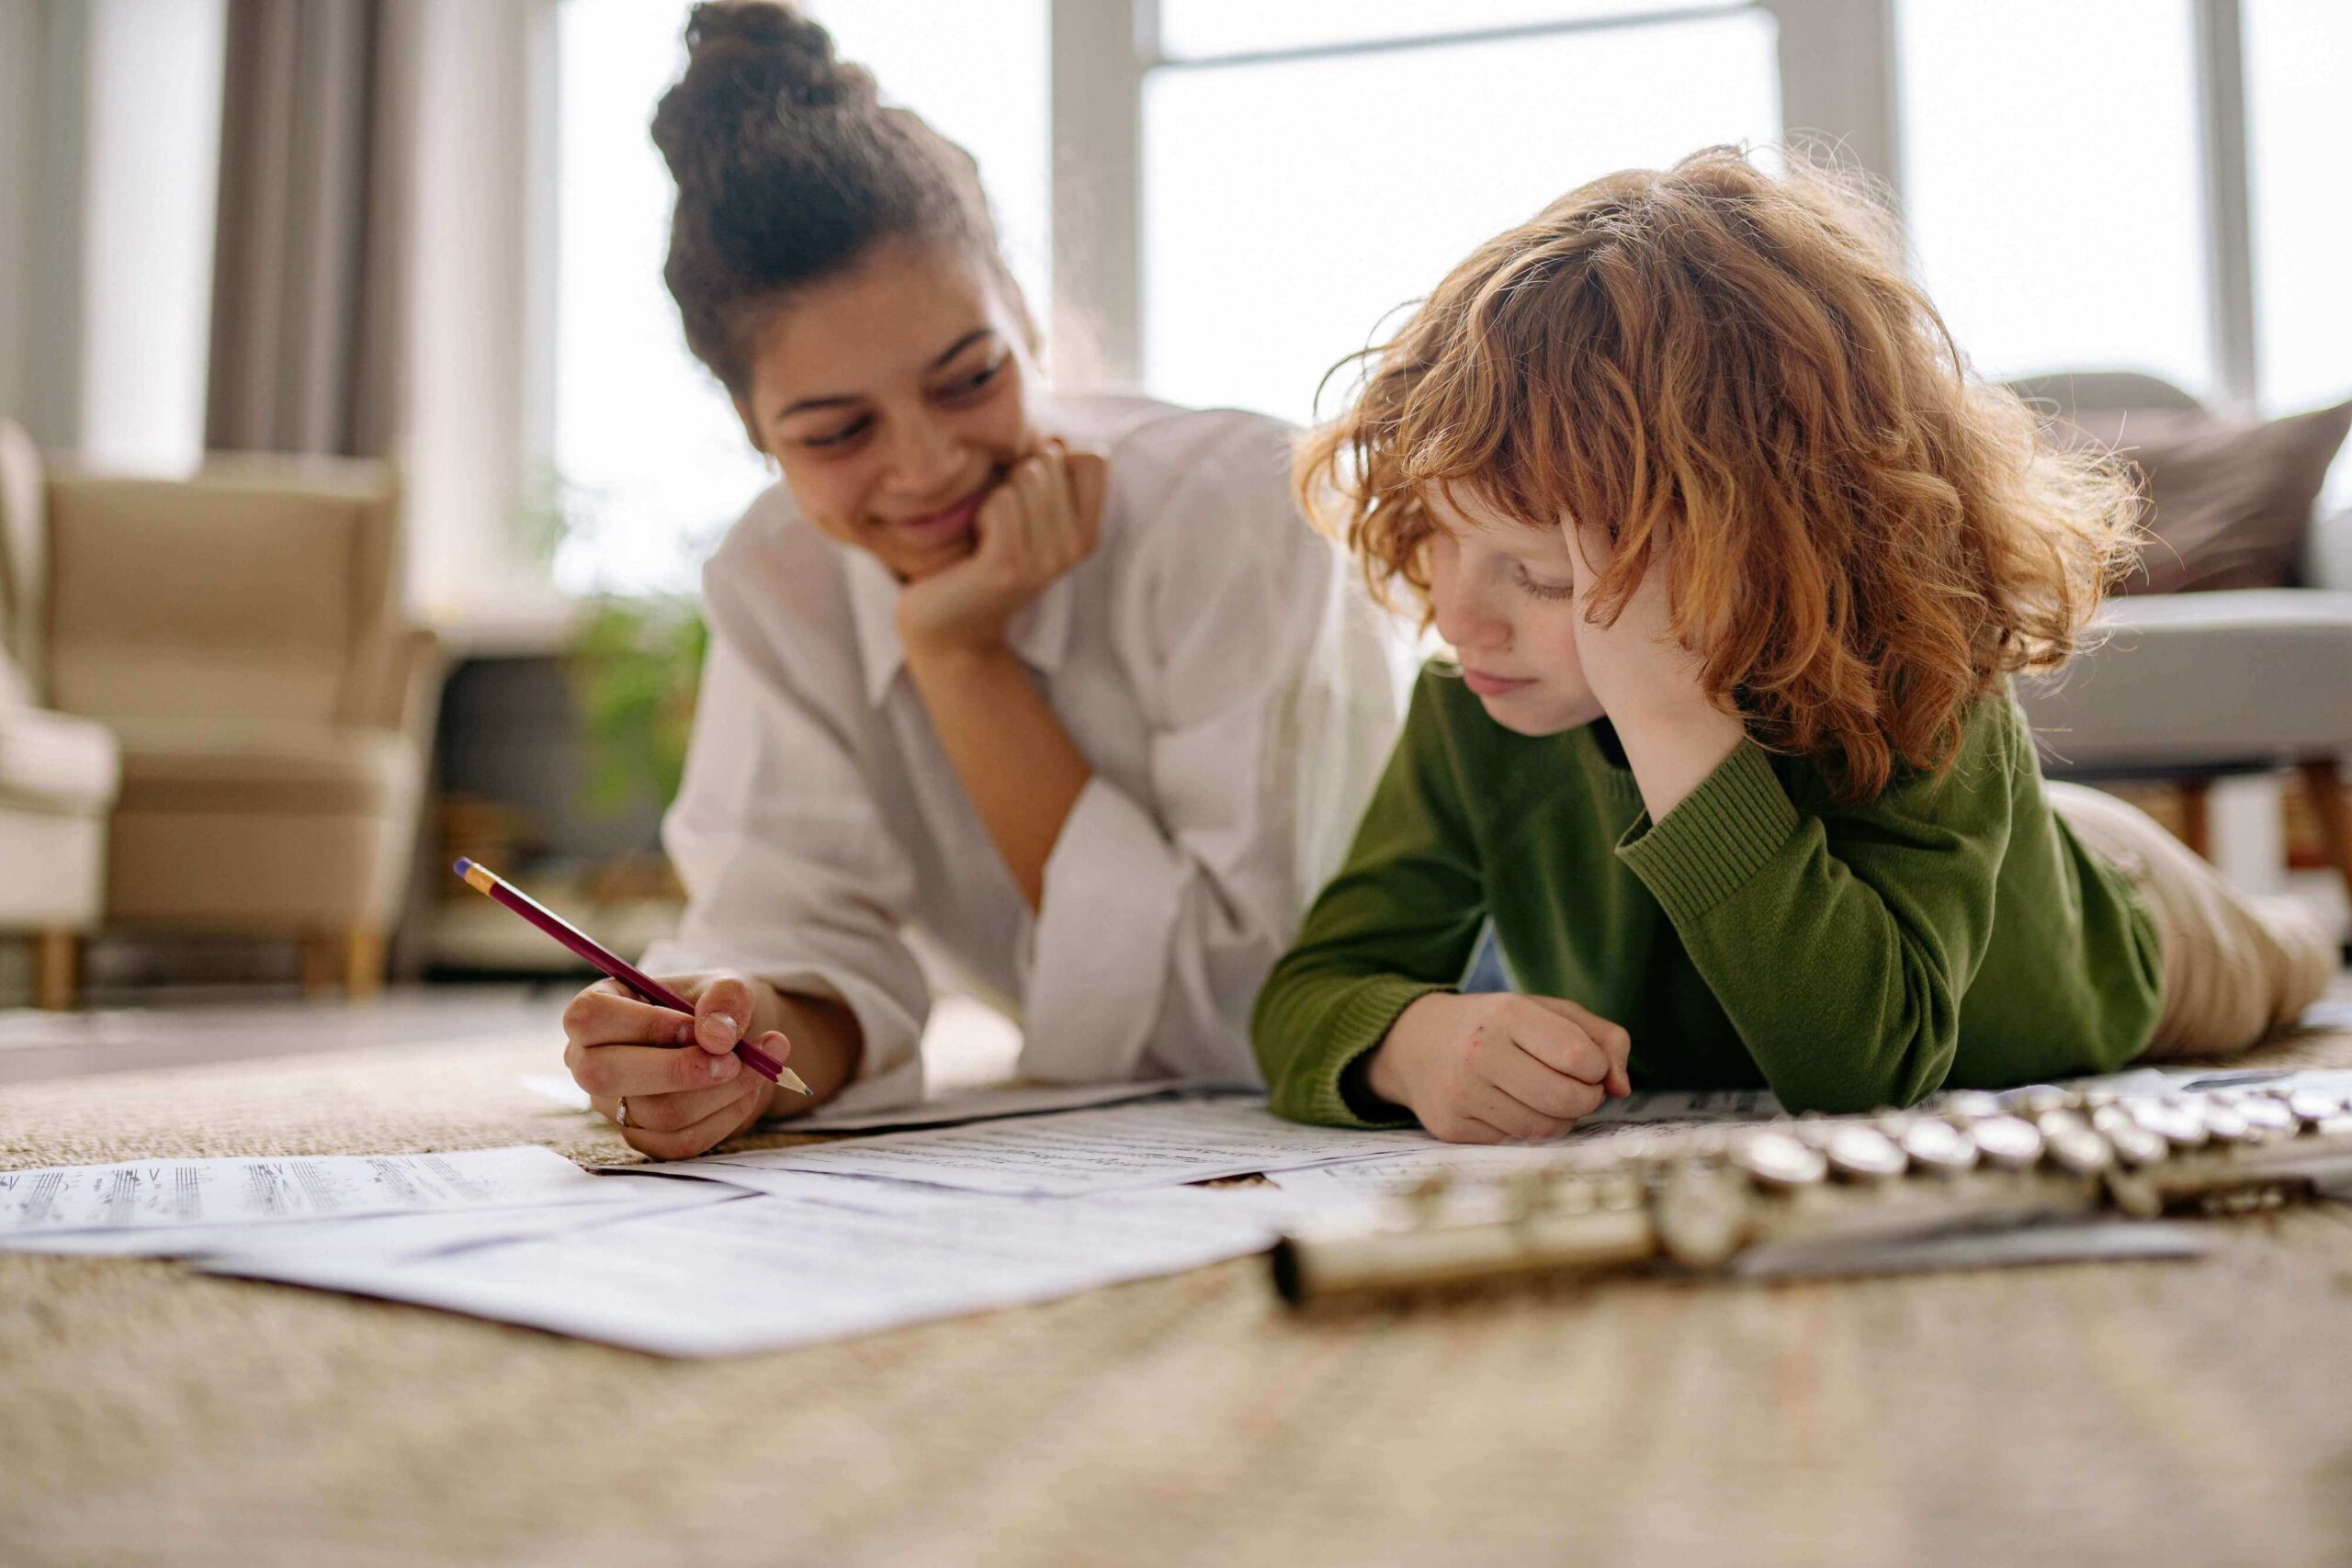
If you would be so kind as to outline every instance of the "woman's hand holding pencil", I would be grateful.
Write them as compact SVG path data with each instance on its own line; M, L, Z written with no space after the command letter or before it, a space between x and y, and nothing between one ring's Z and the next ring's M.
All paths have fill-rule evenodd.
M761 1010L754 982L739 976L665 977L664 985L695 1006L693 1016L636 999L618 981L604 980L579 993L565 1010L566 1066L598 1111L617 1122L629 1145L656 1159L698 1156L760 1121L779 1094L806 1102L745 1066L735 1052ZM780 1062L793 1047L782 1032L770 1029L750 1037L752 1043Z

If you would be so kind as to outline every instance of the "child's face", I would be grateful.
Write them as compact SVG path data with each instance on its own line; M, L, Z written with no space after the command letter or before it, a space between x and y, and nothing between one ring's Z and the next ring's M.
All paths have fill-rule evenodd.
M1586 680L1577 651L1572 561L1562 529L1532 527L1501 516L1465 491L1430 495L1425 502L1436 532L1430 544L1429 574L1436 629L1455 649L1466 682L1496 722L1521 734L1549 735L1589 724L1603 712Z

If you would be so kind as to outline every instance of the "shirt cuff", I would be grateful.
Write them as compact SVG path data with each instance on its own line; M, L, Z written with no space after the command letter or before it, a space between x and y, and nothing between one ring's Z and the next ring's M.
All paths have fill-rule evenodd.
M1023 1074L1058 1081L1114 1081L1133 1077L1160 1013L1176 922L1182 910L1185 864L1150 816L1125 793L1097 775L1089 780L1066 819L1045 868L1040 908L1030 931L1031 967L1024 1000Z
M1347 1092L1342 1081L1351 1065L1379 1045L1404 1010L1425 995L1452 991L1453 987L1396 976L1381 976L1352 983L1346 997L1331 1010L1310 1055L1283 1074L1271 1108L1286 1118L1316 1124L1360 1128L1411 1127L1418 1119L1399 1106L1394 1117L1370 1117Z
M1772 768L1769 754L1751 739L1744 741L1695 789L1657 822L1644 815L1625 832L1616 854L1643 882L1677 926L1700 919L1744 886L1787 841L1799 824L1799 814Z

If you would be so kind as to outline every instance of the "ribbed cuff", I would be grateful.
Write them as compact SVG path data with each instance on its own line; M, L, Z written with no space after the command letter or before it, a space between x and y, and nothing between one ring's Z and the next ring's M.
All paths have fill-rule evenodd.
M1739 889L1785 843L1799 823L1799 815L1771 767L1769 754L1752 740L1744 740L1707 778L1660 821L1637 820L1619 843L1617 853L1656 897L1669 919L1679 924L1700 918Z
M1354 983L1343 1002L1332 1012L1309 1059L1297 1063L1295 1077L1280 1087L1272 1108L1280 1114L1316 1124L1361 1128L1408 1127L1417 1124L1410 1113L1401 1111L1396 1118L1368 1119L1347 1099L1340 1082L1350 1065L1379 1045L1401 1012L1419 998L1453 987L1393 976L1383 976Z

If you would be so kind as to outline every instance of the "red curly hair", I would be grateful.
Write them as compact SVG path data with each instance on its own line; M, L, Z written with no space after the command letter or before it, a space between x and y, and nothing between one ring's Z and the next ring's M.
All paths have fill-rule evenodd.
M1906 276L1894 220L1850 177L1803 164L1769 175L1736 148L1708 148L1663 171L1621 172L1584 186L1476 250L1418 308L1394 340L1355 355L1363 378L1342 416L1307 437L1295 475L1308 513L1347 543L1384 603L1401 581L1428 616L1426 547L1434 528L1421 497L1457 485L1534 527L1571 518L1607 525L1613 546L1583 613L1610 624L1647 570L1663 562L1675 635L1702 660L1706 692L1739 711L1760 744L1823 761L1842 802L1876 796L1902 768L1931 771L1951 756L1971 707L2013 671L2053 668L2074 649L2108 586L2134 558L2138 501L2125 469L2109 454L2057 451L2017 396L1973 378L1932 305Z

